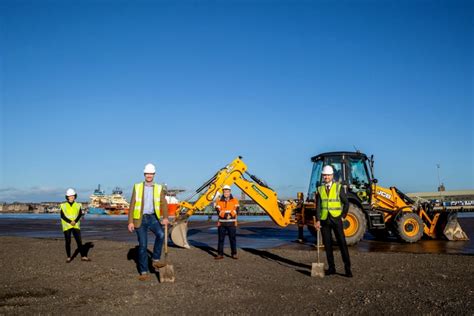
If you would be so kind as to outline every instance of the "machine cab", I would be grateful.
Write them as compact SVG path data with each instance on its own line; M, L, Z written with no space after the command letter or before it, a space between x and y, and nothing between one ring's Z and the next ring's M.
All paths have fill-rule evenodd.
M370 203L370 194L372 178L368 166L369 160L365 154L358 152L332 152L328 153L325 153L312 157L313 167L311 175L308 193L308 201L314 200L316 190L318 186L322 185L322 168L326 165L332 165L334 172L334 181L338 182L347 187L349 194L357 196L358 200L363 204L367 204Z

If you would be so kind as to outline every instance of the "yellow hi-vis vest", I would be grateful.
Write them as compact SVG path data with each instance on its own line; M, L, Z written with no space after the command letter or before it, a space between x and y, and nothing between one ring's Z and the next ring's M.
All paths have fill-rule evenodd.
M340 196L341 184L336 182L332 184L331 189L330 187L329 195L327 194L325 185L318 187L318 191L320 196L321 204L321 220L326 220L328 216L328 211L332 217L337 217L341 216L342 212L342 205L340 200Z
M135 204L133 212L133 218L136 219L140 219L141 215L141 210L143 201L142 201L144 186L144 182L142 182L134 185L135 193ZM155 213L158 219L160 219L160 212L161 196L162 186L158 184L155 183L154 186L153 195L154 201L154 207Z
M76 219L78 216L82 206L80 203L74 202L71 206L69 203L65 202L66 203L61 203L60 207L62 211L67 218L72 221ZM80 224L78 221L74 226L61 219L62 227L64 232L65 231L71 229L71 228L80 229Z

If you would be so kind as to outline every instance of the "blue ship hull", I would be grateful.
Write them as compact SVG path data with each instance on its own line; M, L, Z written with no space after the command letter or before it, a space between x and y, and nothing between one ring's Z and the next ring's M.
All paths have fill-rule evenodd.
M88 214L105 215L106 213L105 209L100 208L90 207L88 210Z

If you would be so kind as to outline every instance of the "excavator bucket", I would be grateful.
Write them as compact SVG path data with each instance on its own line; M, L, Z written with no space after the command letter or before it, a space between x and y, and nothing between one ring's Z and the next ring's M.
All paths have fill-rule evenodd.
M460 225L457 218L457 213L451 213L447 218L446 226L445 227L443 231L444 234L447 239L451 241L460 240L469 240L468 236L467 235L463 230Z
M187 220L179 220L174 223L172 228L171 229L171 239L176 246L188 249L190 248L187 237L188 228L188 224Z

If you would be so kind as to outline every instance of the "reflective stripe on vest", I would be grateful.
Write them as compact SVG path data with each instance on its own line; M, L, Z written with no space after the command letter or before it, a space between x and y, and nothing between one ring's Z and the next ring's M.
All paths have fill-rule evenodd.
M142 204L143 202L142 200L144 188L144 182L141 182L134 185L135 193L135 204L133 212L133 218L136 219L140 219L141 215ZM155 213L158 219L160 219L160 215L161 215L160 211L161 197L162 186L158 184L155 183L153 192L154 206Z
M328 196L325 185L318 187L318 191L320 196L321 202L321 220L326 220L328 216L328 211L332 217L337 217L341 216L342 212L342 207L340 199L340 194L341 184L337 183L333 183L330 189Z
M71 206L70 204L66 202L67 203L61 203L60 207L62 211L66 217L67 218L72 221L76 219L78 216L82 206L80 203L74 202ZM64 232L65 231L71 229L71 228L80 229L80 224L78 221L74 226L61 219L62 227Z

